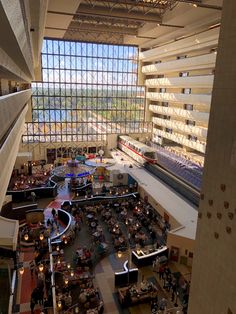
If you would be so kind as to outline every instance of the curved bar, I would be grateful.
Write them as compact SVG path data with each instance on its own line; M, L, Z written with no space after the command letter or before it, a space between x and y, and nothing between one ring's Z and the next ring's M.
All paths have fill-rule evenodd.
M138 280L138 268L129 268L128 265L128 260L126 260L123 265L123 269L125 270L119 272L115 272L115 286L124 286L128 284L137 282Z
M167 246L162 247L152 252L148 253L147 254L142 251L139 251L143 254L142 255L138 255L135 251L132 251L132 261L136 266L141 267L151 265L153 261L157 257L159 257L164 256L168 258L168 254L169 250Z
M57 235L53 237L51 237L51 242L53 245L53 241L58 241L59 239L61 243L61 237L66 234L67 230L68 231L72 224L72 217L69 213L64 210L60 209L58 209L58 217L60 217L60 213L61 213L65 216L68 217L68 223L66 227L62 232Z

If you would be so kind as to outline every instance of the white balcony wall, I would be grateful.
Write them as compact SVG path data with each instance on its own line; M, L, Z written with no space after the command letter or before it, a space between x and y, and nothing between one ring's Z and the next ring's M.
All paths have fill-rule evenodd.
M7 189L15 162L21 140L21 138L24 128L25 117L28 109L28 105L26 105L22 110L18 116L7 137L2 145L0 149L0 161L2 165L4 165L1 170L0 175L0 182L1 186L0 193L0 209L1 209Z
M202 50L207 48L216 47L218 43L219 32L219 28L214 28L216 29L211 29L205 32L188 37L159 47L142 52L139 55L139 59L144 62L156 61L167 57L176 56L194 51Z
M193 110L193 111L178 108L174 108L161 106L151 104L149 107L149 110L155 113L156 113L169 116L180 117L184 118L188 120L192 120L197 121L204 123L208 123L209 117L209 113L205 112L201 112Z
M198 151L202 153L205 153L206 144L199 141L193 141L188 139L183 135L176 133L169 133L162 130L156 129L154 129L153 132L155 134L162 137L173 141L182 145L193 149Z
M48 0L28 1L30 0L20 1L13 0L9 1L0 1L0 26L1 30L0 37L1 46L0 51L0 73L2 78L13 80L30 82L34 77L34 67L39 65L39 59L44 33L44 28L47 10ZM34 28L34 32L30 30Z
M176 103L203 105L209 106L210 108L211 99L211 95L193 94L187 94L167 93L163 93L149 92L147 93L146 94L146 98L150 100L163 102Z
M147 79L144 84L148 87L153 88L212 88L213 84L214 76L212 75L199 76L185 77L161 78Z
M207 128L206 128L195 126L188 125L180 121L174 120L170 120L154 117L152 119L153 123L163 127L170 128L176 131L181 133L194 135L201 138L202 139L206 140L207 134Z
M199 56L186 58L182 59L178 59L166 62L156 63L158 64L147 65L142 67L142 73L148 75L152 75L165 74L173 72L181 72L194 70L213 69L215 66L216 58L216 54L214 53L209 53L211 54L206 54ZM157 61L159 56L156 56Z
M31 89L30 89L22 91L6 95L0 97L0 126L1 124L0 133L0 139L2 139L6 134L12 125L15 120L16 120L28 101L30 100L31 94Z

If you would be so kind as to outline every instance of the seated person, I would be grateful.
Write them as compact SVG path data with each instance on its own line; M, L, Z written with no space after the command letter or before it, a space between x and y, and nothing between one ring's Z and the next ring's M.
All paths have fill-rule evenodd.
M125 294L124 297L124 303L126 304L130 304L132 300L131 295L130 289L127 289Z
M83 304L86 303L87 299L87 294L85 292L81 292L79 296L79 302Z
M106 188L105 184L103 184L102 189L102 193L106 193L107 192L107 188Z
M84 254L86 258L86 259L91 258L91 253L88 249L84 248Z
M142 282L141 280L140 286L140 290L143 292L147 292L148 290L148 284L147 280L143 280Z

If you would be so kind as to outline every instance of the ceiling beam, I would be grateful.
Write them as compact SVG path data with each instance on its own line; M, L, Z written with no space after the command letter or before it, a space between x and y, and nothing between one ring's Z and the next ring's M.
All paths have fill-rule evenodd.
M105 7L96 7L96 11L88 6L81 4L78 9L77 14L88 15L104 17L111 18L116 18L128 20L132 20L149 23L150 22L155 22L157 23L161 21L161 17L159 13L153 13L145 14L144 16L144 12L128 12L127 10L123 9L113 9L112 12L109 8Z
M128 5L134 7L146 8L161 9L165 9L173 3L173 0L168 0L169 3L163 5L161 2L155 1L144 2L143 0L135 0L137 1L129 0L102 0L102 2L110 3L114 5ZM94 0L91 2L96 3L101 3L101 1L99 0Z
M109 8L103 8L105 7L99 8L97 6L96 10L93 9L87 6L81 5L76 13L59 12L55 11L48 11L48 13L61 15L78 16L85 15L92 16L109 18L127 20L127 24L129 20L134 21L136 21L150 23L161 23L161 18L160 14L154 14L152 13L144 15L142 12L131 12L129 13L125 10L114 10L111 12Z
M130 35L135 36L139 33L138 32L136 29L122 28L110 26L108 27L100 25L92 24L85 24L77 25L79 26L72 24L74 25L70 25L67 29L63 28L50 27L46 27L46 29L54 30L67 31L67 30L73 32L80 32L84 31L104 33L112 33L126 35Z

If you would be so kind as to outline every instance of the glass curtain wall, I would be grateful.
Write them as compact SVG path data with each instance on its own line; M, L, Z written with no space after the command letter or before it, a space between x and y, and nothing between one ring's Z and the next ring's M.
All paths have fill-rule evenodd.
M42 82L33 82L32 87L32 123L26 123L26 129L23 139L23 143L42 142L63 142L96 141L106 140L107 134L116 133L140 133L149 126L144 123L144 104L145 88L137 85L137 62L138 48L131 46L123 46L67 41L46 39L43 44L42 55Z

